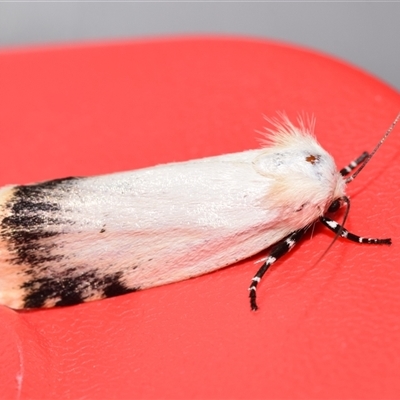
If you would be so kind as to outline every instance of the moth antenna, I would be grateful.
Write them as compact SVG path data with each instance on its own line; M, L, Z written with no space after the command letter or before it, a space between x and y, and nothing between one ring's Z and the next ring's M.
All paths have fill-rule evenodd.
M349 183L355 179L360 172L366 165L371 159L384 142L390 134L400 119L400 113L399 113L389 128L383 136L377 145L357 170L357 171L353 173L350 177L345 180L346 184Z

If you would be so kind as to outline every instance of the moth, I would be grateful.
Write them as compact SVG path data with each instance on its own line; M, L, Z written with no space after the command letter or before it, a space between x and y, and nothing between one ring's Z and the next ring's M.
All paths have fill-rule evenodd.
M6 186L0 189L0 304L16 309L26 309L70 305L119 295L195 277L230 265L270 248L270 252L252 280L249 289L251 310L257 310L256 289L262 277L270 266L294 247L312 225L319 221L338 236L363 244L390 244L392 240L360 237L349 232L341 224L326 216L351 203L345 193L346 185L354 179L375 153L400 118L399 114L376 148L370 154L366 152L339 172L331 155L319 145L313 133L314 123L306 124L301 118L296 126L284 115L272 120L273 126L267 137L268 145L262 148L183 162L166 164L127 172L91 177L71 177L27 185Z

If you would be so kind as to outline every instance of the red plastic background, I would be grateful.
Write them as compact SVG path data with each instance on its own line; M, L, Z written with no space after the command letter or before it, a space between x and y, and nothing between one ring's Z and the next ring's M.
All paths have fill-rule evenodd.
M392 237L393 246L364 246L339 240L316 267L315 263L332 239L332 234L321 227L267 274L258 291L260 311L250 313L247 287L258 266L256 257L203 277L110 299L67 308L19 312L0 306L0 397L12 399L41 398L223 399L276 398L400 398L400 261L399 168L400 130L399 126L374 159L347 191L353 200L347 228L363 236ZM275 116L277 111L285 111L292 119L302 112L317 116L316 133L322 145L333 155L341 167L363 151L372 149L400 110L400 96L394 90L364 72L320 54L266 41L219 38L189 38L4 51L0 55L0 120L1 152L0 184L26 183L64 176L99 174L242 150L259 146L260 132L266 124L262 115Z

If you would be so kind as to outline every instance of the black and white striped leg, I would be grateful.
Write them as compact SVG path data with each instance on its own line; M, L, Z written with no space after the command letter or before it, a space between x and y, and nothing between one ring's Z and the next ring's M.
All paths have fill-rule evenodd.
M256 301L256 291L258 283L260 282L263 276L270 266L276 262L280 258L289 252L300 240L308 228L308 227L293 232L272 246L269 255L266 260L253 278L251 284L249 288L250 294L249 292L251 310L256 311L258 308Z
M335 221L325 216L321 216L320 220L326 227L342 237L354 242L358 243L367 244L384 244L391 245L391 238L380 239L378 238L367 238L361 237L351 233L338 223Z
M369 153L367 152L363 152L358 158L354 160L346 166L340 170L340 174L343 176L346 176L358 166L364 162L369 156Z

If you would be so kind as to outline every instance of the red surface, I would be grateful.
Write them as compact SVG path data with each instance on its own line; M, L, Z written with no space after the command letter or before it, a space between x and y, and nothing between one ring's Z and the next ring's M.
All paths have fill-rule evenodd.
M69 308L18 312L0 306L0 398L16 398L120 398L203 398L400 398L400 257L399 168L400 130L399 126L372 162L348 189L353 201L347 228L364 236L393 237L392 247L362 246L339 240L319 264L313 265L333 238L323 227L272 269L258 290L260 311L253 313L249 310L247 287L257 267L252 259L201 278ZM63 176L98 174L258 147L259 131L266 124L262 116L284 110L293 119L300 112L312 113L317 117L316 135L341 167L364 150L372 149L400 109L400 95L374 78L341 62L304 50L263 41L216 39L183 39L9 51L0 54L0 112L1 152L0 184L25 183Z

